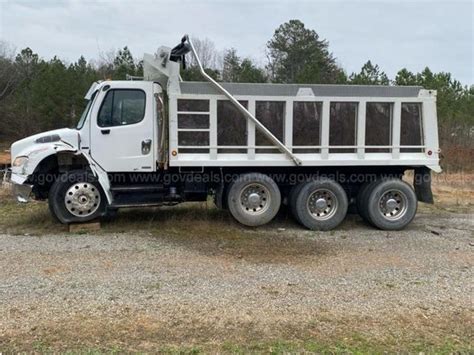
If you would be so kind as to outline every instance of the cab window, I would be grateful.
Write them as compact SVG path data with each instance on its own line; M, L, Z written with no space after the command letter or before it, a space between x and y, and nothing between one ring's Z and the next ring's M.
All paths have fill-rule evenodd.
M107 127L128 125L137 123L143 120L145 112L145 93L141 90L136 90L112 89L108 91L100 109L97 122L99 127Z

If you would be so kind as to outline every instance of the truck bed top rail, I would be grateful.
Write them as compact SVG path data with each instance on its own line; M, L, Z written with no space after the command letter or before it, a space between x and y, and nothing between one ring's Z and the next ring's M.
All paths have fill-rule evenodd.
M307 96L332 97L418 97L419 93L423 88L419 86L392 86L358 85L337 85L315 84L291 84L257 83L219 83L220 86L232 95L249 96ZM207 82L180 82L181 94L218 95L222 92L216 89L213 85Z

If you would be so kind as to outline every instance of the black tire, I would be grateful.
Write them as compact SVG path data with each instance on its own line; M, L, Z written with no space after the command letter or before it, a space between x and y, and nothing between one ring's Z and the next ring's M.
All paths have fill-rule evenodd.
M347 213L348 205L348 201L347 194L339 183L329 179L318 180L304 183L297 195L295 203L295 212L299 221L307 228L313 230L320 230L325 231L333 229L339 225L344 219ZM325 206L319 207L314 203L310 206L311 198L314 202L323 200Z
M289 194L288 202L290 209L291 212L294 218L297 222L301 224L302 223L299 219L296 209L296 200L299 193L306 183L302 182L292 187Z
M373 224L370 220L367 209L368 200L368 196L378 181L374 179L374 181L364 183L359 190L356 200L357 211L364 221L371 225L373 225Z
M368 217L373 225L378 228L384 230L400 230L407 226L412 221L416 214L418 201L415 193L412 187L402 180L395 178L383 179L378 181L368 195L367 200L367 211Z
M242 174L237 180L230 185L227 196L227 204L230 212L237 221L244 225L253 227L262 225L271 221L278 212L281 204L281 196L279 188L276 184L269 176L259 173Z
M70 223L86 222L97 218L103 215L107 204L105 195L96 178L90 173L83 171L72 171L58 177L52 186L49 192L48 199L49 208L55 218L63 224ZM74 201L66 202L66 197L74 187L79 185L88 186L84 191L84 196L77 196L73 191ZM74 204L82 198L88 199L77 211L72 212L69 210L74 210L74 207L66 206L66 204Z
M55 183L53 183L48 193L48 207L51 215L56 222L62 223L60 219L58 218L54 209L54 205L52 202L52 196L55 196L57 193L57 191L56 191L60 185Z

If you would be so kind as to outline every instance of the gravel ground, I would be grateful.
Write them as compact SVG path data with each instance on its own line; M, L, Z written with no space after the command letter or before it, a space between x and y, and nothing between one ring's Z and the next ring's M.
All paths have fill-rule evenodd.
M180 225L184 233L168 235L166 231L83 234L52 233L40 236L0 234L0 349L41 350L43 345L56 350L104 345L129 350L150 350L163 345L221 344L225 342L244 343L272 339L342 339L358 334L370 339L386 339L393 348L403 349L403 341L407 338L432 343L443 337L455 342L465 342L472 330L474 222L470 214L441 212L435 213L419 213L408 229L398 232L381 232L367 226L354 215L334 232L320 233L305 231L293 225L278 224L255 230L241 228L238 233L225 233L215 238L211 223L203 225L196 231Z

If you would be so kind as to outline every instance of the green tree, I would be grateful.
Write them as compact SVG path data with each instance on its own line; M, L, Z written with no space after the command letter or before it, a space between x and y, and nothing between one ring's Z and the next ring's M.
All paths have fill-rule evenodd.
M361 85L389 85L390 82L387 75L382 71L377 64L373 65L369 59L362 67L360 73L352 73L349 78L349 82L352 84Z
M82 55L78 60L78 61L68 66L68 77L71 82L71 87L73 88L70 92L69 107L70 126L76 125L76 124L84 108L85 104L84 96L91 84L101 78L98 70L88 63Z
M241 61L237 54L236 49L232 48L225 51L223 61L222 81L226 82L235 82L239 81L241 68Z
M141 77L143 77L144 73L143 75L143 60L140 60L136 65L135 71L135 75Z
M276 29L272 38L267 44L268 56L268 69L272 77L272 81L284 83L340 83L345 81L345 75L342 69L337 65L336 60L329 51L329 43L325 40L320 38L318 34L313 30L307 29L301 21L297 20L292 20L283 24Z
M240 67L240 75L239 82L258 83L263 83L267 81L267 77L263 70L259 68L255 65L253 63L248 57L242 60Z
M12 59L14 58L14 52L11 46L9 46L7 42L0 41L0 102L5 99L8 95L12 94L15 89L17 83L18 77L14 63Z
M68 103L70 99L72 90L70 81L65 64L56 56L48 62L42 60L39 64L39 69L35 78L32 83L32 107L35 115L42 118L38 122L40 130L49 130L59 127L70 126L70 118L68 114Z
M413 73L409 71L405 68L402 68L396 75L394 82L396 85L403 86L409 86L418 85L417 77Z
M194 66L190 66L185 69L186 70L181 71L181 76L184 81L205 81L205 80L200 71L198 67ZM218 70L216 69L205 68L205 72L215 80L219 80L220 74Z
M129 49L126 45L123 49L119 50L114 60L114 70L113 79L118 80L125 80L127 75L132 75L132 76L136 75L136 65L133 57Z
M33 109L33 85L38 73L41 62L40 62L38 54L34 53L31 48L27 47L18 54L15 59L15 67L18 74L18 86L10 108L9 113L12 117L16 116L16 125L14 129L19 132L23 132L30 134L36 131L39 126L36 113ZM8 125L6 129L11 129L12 125Z
M257 67L249 58L241 59L237 54L236 50L232 48L232 49L226 51L224 55L224 59L222 75L222 80L225 82L237 82L260 83L266 82L267 78L263 70Z

